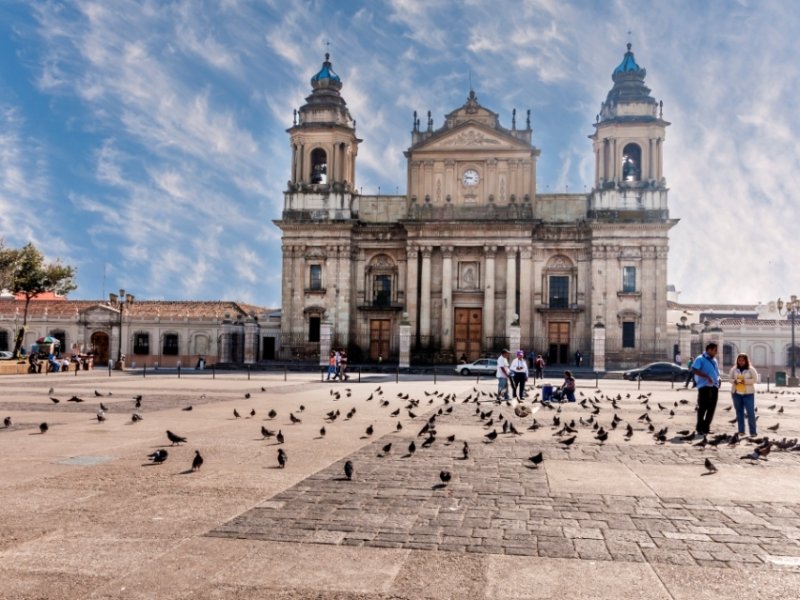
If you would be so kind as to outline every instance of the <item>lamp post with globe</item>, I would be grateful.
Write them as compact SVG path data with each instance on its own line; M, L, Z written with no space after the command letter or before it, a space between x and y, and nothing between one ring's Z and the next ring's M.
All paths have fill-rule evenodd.
M788 383L790 387L798 387L798 379L796 376L797 350L795 342L795 322L800 311L800 300L796 295L792 295L789 300L785 302L780 298L776 301L779 314L788 316L791 324L790 369L791 367L790 377Z

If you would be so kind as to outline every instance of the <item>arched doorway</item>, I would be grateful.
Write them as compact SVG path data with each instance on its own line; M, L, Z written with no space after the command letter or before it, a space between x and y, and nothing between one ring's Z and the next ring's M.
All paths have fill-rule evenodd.
M96 365L100 364L105 366L108 362L109 356L109 337L107 333L99 331L92 334L90 340L92 351L94 355L94 359L93 363Z

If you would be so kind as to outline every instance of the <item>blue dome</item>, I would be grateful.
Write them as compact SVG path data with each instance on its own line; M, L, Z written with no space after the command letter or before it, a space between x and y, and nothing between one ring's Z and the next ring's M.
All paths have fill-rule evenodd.
M612 74L634 72L639 72L641 69L636 62L633 54L631 50L632 45L628 42L627 46L627 50L621 63L617 66Z
M333 71L331 62L329 60L330 56L327 52L325 55L325 60L320 71L311 78L311 83L314 88L325 87L329 86L340 87L341 85L341 78Z

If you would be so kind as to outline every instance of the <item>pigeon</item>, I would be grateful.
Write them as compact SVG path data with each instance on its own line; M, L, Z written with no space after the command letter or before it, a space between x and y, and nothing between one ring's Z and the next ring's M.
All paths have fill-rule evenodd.
M58 404L60 401L59 399L54 397L50 397L50 399L54 404Z
M319 433L321 437L325 437L326 433L326 430L324 426L322 426L319 432Z
M140 414L136 413L133 413L131 417L131 421L134 423L141 421L143 418Z
M256 413L255 409L251 409L250 413L250 417L254 417L256 414Z
M455 434L451 434L453 435L447 436L446 440L447 444L452 444L455 440Z
M98 411L96 415L97 421L102 423L106 421L106 418L103 412L104 411Z
M492 431L484 435L488 442L493 442L498 436L498 432L494 429Z
M367 436L371 436L373 434L374 430L373 426L372 424L368 426L365 432Z
M708 440L706 435L704 435L701 441L692 445L695 447L697 447L702 449L706 447L708 444Z
M704 464L705 467L707 471L707 474L713 474L717 472L717 467L711 462L709 458L706 458Z
M83 402L83 399L73 395L69 400L68 398L68 402L72 402L79 403Z
M777 432L779 428L780 423L776 423L775 425L766 428L766 429L772 432Z
M402 430L403 427L401 422L398 421L397 425L396 426L396 431L398 431Z
M109 411L108 410L108 408L101 402L99 405L101 410L105 412Z
M345 476L348 481L352 480L352 478L354 471L354 467L352 461L349 460L345 462L344 466L344 470Z
M465 460L469 459L470 450L467 441L465 441L462 450L463 459Z
M195 455L193 459L191 470L194 471L198 471L204 462L203 458L200 454L199 450L195 450Z
M186 437L179 436L168 430L167 429L166 434L172 446L173 445L188 441Z
M601 444L608 440L608 432L606 431L601 431L603 432L598 432L598 433L595 437L595 439L601 442Z
M284 435L283 435L281 430L280 429L276 436L276 439L279 444L283 444L285 441Z
M408 450L409 455L413 455L415 453L416 449L416 445L413 439L409 445Z
M287 462L287 456L285 452L282 448L279 448L277 454L277 460L280 468L285 468L285 466Z
M249 393L245 393L244 397L245 399L249 399L251 398L251 394L248 392Z
M240 415L236 408L233 409L233 414L236 419L240 418Z
M561 440L560 439L560 443L565 445L565 447L567 447L571 445L575 442L577 436L572 436L572 437Z
M277 412L273 409L271 409L268 414L269 419L273 419L277 416Z
M421 447L424 448L428 448L435 442L436 438L432 433L431 435L422 442Z
M529 461L534 465L534 469L539 467L537 466L543 462L543 456L542 452L539 452L538 454L530 456L528 460Z
M392 417L395 417L399 415L400 411L400 409L399 408L394 411L390 413L391 418Z
M441 481L445 486L450 482L451 478L451 474L450 472L446 470L442 470L439 475L439 477Z
M303 412L305 410L305 406L301 404L299 407L299 412Z
M94 395L97 397L103 397L104 395L96 390L94 390Z
M161 464L167 459L168 455L168 451L165 449L160 449L147 456L154 464Z
M9 427L12 425L12 420L10 416L8 416L4 418L4 427L8 428Z
M276 434L272 431L261 425L261 429L262 439L265 439L271 437Z
M193 409L194 408L190 405L188 406L183 408L182 411L192 411Z
M46 422L42 422L39 426L40 432L41 434L45 434L49 429L49 427L47 423Z
M142 395L138 395L133 397L134 401L135 399L135 408L141 408L141 404L143 397Z
M48 395L52 395L54 393L54 389L55 388L51 387L48 392Z
M292 414L291 411L289 415L291 423L294 424L300 423L303 421L297 417Z
M391 451L392 445L392 443L388 443L382 447L382 451L380 455L378 456L383 456L387 455Z

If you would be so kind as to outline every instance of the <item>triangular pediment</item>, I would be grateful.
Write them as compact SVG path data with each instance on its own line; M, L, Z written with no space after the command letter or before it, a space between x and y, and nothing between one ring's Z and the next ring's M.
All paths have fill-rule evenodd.
M99 305L91 306L79 312L85 320L91 322L104 321L112 318L117 319L119 314L117 310L107 305L97 304Z
M419 143L411 149L415 152L422 150L427 151L479 150L525 149L530 151L530 145L505 133L476 122L466 122L450 129L440 130L429 138Z

